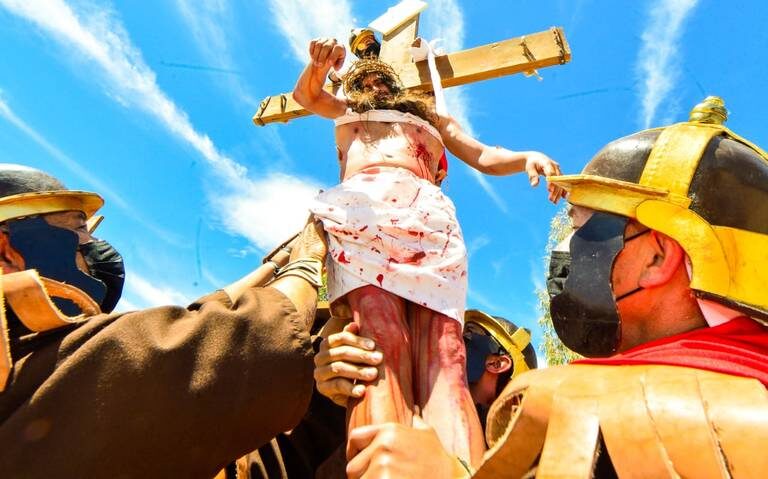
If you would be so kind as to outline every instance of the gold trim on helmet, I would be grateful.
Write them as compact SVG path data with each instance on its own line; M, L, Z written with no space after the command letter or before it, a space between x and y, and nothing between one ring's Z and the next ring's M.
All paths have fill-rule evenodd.
M82 191L50 191L23 193L0 198L0 223L17 218L64 211L82 211L88 220L104 204L104 200L98 194Z
M501 345L511 358L513 363L513 377L530 369L522 352L531 343L531 337L529 332L520 327L512 334L504 327L499 320L479 310L467 310L465 313L465 323L473 322L479 325L486 331Z
M653 147L638 184L592 175L569 175L550 177L548 181L567 190L569 203L636 219L647 227L663 233L677 241L687 253L692 262L691 288L741 303L768 314L768 295L766 289L768 278L768 235L730 227L713 225L690 209L691 199L688 191L694 174L712 138L720 136L742 143L752 149L768 163L768 155L754 144L740 137L721 124L704 122L725 119L725 109L720 98L710 97L695 108L691 115L691 121L655 130L662 130Z
M357 48L364 39L371 37L375 38L375 34L373 30L368 28L355 28L357 29L352 29L349 44L350 50L353 54L357 52Z

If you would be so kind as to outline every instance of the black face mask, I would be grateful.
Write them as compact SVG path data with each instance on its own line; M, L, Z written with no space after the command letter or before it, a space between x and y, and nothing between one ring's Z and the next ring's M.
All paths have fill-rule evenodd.
M551 258L547 285L550 296L550 312L556 332L565 345L572 350L587 357L602 357L611 355L616 351L620 338L620 319L612 289L611 274L615 258L624 247L624 232L629 218L596 211L589 220L574 233L570 243L570 253L559 252ZM570 264L566 266L568 256L570 256Z
M103 312L111 312L117 304L121 296L125 278L125 271L123 258L113 246L104 240L96 239L78 247L89 267L90 275L101 281L106 285L106 292L100 306Z
M105 281L85 273L78 268L75 259L79 247L79 237L74 231L49 225L42 217L32 217L8 222L8 234L10 245L23 256L26 269L36 269L41 276L69 284L78 288L87 294L106 311L112 310L114 304L108 309L104 307L109 305L106 300L114 301L115 294L110 291ZM70 316L78 315L82 312L73 302L62 298L52 298L57 307L64 313ZM119 298L120 290L115 296Z

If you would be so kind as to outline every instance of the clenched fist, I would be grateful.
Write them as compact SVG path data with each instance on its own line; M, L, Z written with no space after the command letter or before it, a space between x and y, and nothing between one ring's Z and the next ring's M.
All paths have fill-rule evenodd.
M339 44L335 38L320 38L311 40L309 46L309 52L311 61L314 66L318 68L328 68L333 67L336 71L340 70L344 62L346 54L346 50L344 46Z

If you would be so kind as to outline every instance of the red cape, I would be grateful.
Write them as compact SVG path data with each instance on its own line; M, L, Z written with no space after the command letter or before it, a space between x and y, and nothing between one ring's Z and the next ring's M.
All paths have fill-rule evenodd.
M768 388L768 328L747 317L740 317L718 326L704 328L650 342L607 358L597 358L574 361L574 364L631 365L657 364L688 367L759 379Z

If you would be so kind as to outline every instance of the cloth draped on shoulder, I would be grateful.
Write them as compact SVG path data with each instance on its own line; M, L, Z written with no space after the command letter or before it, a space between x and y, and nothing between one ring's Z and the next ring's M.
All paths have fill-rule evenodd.
M768 327L743 315L719 326L701 328L685 333L653 341L607 358L599 358L579 360L573 363L577 364L629 365L658 364L688 367L753 378L757 379L768 387Z
M319 194L310 210L322 221L329 236L328 283L329 300L334 301L350 291L369 284L380 287L405 299L443 314L463 323L467 285L467 254L461 231L457 222L454 205L437 186L405 169L396 167L373 167L354 175L335 187Z

